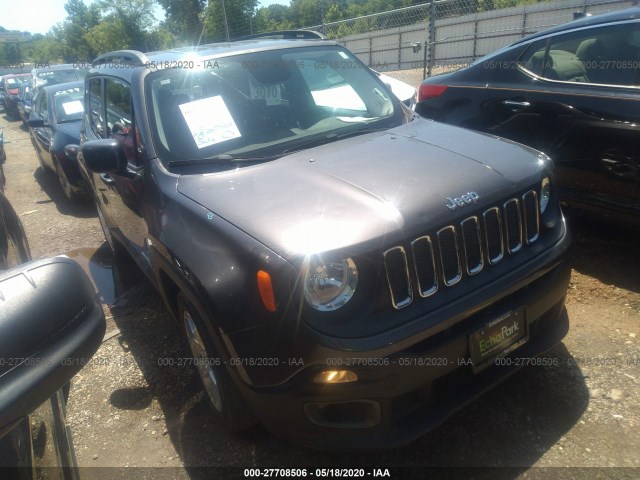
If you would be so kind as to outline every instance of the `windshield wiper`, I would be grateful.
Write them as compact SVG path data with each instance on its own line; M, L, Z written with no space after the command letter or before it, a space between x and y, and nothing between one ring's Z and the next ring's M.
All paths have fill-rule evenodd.
M300 151L300 150L322 145L344 139L361 135L384 131L388 130L390 127L382 127L374 128L368 127L366 128L362 128L339 134L337 133L330 133L319 137L315 137L306 141L302 139L282 152L283 155Z
M272 160L279 157L281 155L261 156L248 157L240 156L235 156L228 154L217 154L209 157L181 160L170 160L168 163L169 166L187 166L211 164L250 162L259 162Z

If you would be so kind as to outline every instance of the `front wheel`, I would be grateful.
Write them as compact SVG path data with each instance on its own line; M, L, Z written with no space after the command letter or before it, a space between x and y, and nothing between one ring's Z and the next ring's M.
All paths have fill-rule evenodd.
M202 322L195 309L181 293L178 297L178 310L179 318L182 323L204 392L218 419L230 431L238 432L246 429L254 425L256 421L250 412L243 397L238 390L215 348Z
M61 187L65 196L68 201L73 201L77 200L77 196L73 190L69 181L64 171L58 162L54 160L54 164L56 168L56 173Z

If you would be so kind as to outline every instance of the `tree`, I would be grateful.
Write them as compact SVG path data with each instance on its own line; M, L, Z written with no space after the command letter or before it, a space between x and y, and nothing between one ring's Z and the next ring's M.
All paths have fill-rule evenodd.
M206 0L158 0L158 3L165 9L166 15L166 20L163 25L163 28L175 35L178 38L191 44L197 44L202 33L203 27L202 17L206 4Z
M291 29L295 27L294 23L290 19L290 7L288 6L277 4L272 4L267 7L262 7L257 10L255 17L254 27L256 32L264 32L282 30Z
M206 37L206 41L223 41L227 40L227 27L230 39L253 33L253 19L258 0L211 0L207 6L204 13L204 25Z

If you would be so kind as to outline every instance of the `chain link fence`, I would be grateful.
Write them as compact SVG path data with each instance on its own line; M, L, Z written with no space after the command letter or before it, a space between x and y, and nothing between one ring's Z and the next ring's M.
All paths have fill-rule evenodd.
M528 0L492 0L434 0L429 3L308 27L342 43L373 69L386 73L416 87L424 77L465 66L480 57L509 44L525 36L572 20L575 13L589 13L594 14L626 8L633 5L634 0L565 0L550 2L538 2Z

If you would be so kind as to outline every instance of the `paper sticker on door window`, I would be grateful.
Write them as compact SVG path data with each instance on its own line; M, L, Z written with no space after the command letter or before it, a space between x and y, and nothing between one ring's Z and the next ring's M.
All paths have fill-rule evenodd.
M265 85L252 83L250 84L251 90L251 100L265 100L267 106L276 105L280 105L282 102L281 90L282 84L277 84Z
M81 101L80 100L76 100L74 101L66 102L62 104L62 107L66 115L70 115L83 112L83 105Z
M184 118L198 148L202 148L236 138L241 137L240 133L235 122L222 97L220 96L215 96L179 105Z

